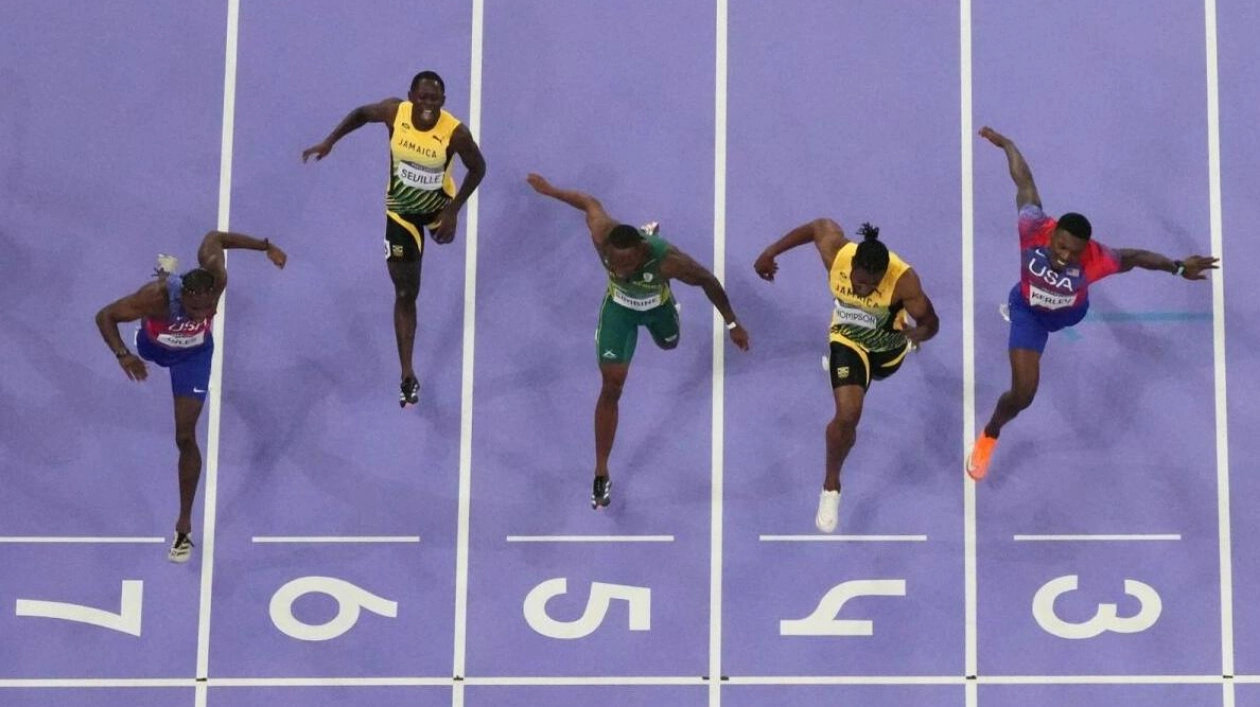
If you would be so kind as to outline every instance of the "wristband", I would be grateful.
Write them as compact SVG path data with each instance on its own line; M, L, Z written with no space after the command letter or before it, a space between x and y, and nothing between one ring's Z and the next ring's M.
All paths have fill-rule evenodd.
M131 352L125 348L123 348L114 351L116 358L120 359L131 355Z
M1180 276L1184 273L1185 269L1184 261L1176 260L1172 262L1174 263L1175 269L1173 274L1176 276Z
M725 325L728 330L733 330L739 325L737 320L733 320Z

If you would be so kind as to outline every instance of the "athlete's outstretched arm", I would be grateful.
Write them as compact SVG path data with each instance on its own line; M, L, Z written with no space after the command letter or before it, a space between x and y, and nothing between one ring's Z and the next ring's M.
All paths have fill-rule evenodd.
M842 229L835 221L825 218L819 218L794 228L777 241L771 244L759 255L754 264L755 271L765 280L772 281L778 268L775 257L793 248L812 242L816 246L825 268L829 271L837 253L848 241Z
M907 338L916 345L935 337L939 329L939 319L930 300L924 292L919 278L912 268L902 274L894 288L894 301L899 297L905 310L914 320L915 326L902 332Z
M574 190L564 190L555 187L543 177L531 172L527 177L527 181L534 190L541 194L561 201L585 213L588 228L597 248L602 248L605 239L616 223L605 211L598 199L586 193Z
M341 122L322 142L303 151L302 159L305 163L310 156L314 156L318 162L330 152L332 148L341 138L368 123L389 123L393 118L402 99L394 98L387 98L379 102L357 107L350 112Z
M671 246L662 261L660 268L661 275L669 279L675 279L689 285L701 287L708 298L721 315L728 328L733 343L742 350L749 350L749 336L737 318L722 285L713 273L685 253Z
M213 230L206 234L198 251L198 261L200 266L215 275L215 295L221 293L226 286L227 278L224 255L225 249L244 249L264 251L269 259L279 268L283 268L287 261L286 253L267 239L259 239L240 233Z
M1041 203L1031 170L1025 159L1012 141L989 127L985 126L980 130L979 135L998 147L1003 149L1007 157L1011 176L1017 187L1017 208L1021 209L1029 203L1041 208Z
M1183 261L1176 261L1161 254L1146 250L1121 248L1115 251L1120 260L1119 272L1128 272L1135 267L1150 270L1157 270L1177 274L1189 280L1206 280L1206 270L1216 269L1220 258L1197 255L1189 256Z
M448 243L453 240L457 224L458 212L480 183L486 174L486 163L483 155L467 126L461 123L455 130L451 138L451 147L459 156L467 171L457 193L452 200L443 210L438 228L434 232L434 240L439 243Z

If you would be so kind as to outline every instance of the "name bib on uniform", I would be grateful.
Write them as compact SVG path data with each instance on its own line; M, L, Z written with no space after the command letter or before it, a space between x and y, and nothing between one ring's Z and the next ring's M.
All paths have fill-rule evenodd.
M1029 302L1031 305L1048 309L1058 309L1072 306L1076 301L1076 294L1060 294L1048 292L1030 285L1029 290Z
M399 161L396 168L396 176L406 185L413 188L430 191L440 189L443 185L445 171L441 169L436 169L417 164Z
M199 346L205 343L206 335L205 329L193 332L164 332L157 335L156 342L166 347L176 349L191 348Z
M855 326L868 329L876 329L878 322L877 316L863 310L843 304L837 300L834 307L836 325L847 326Z
M612 288L612 294L614 302L624 307L637 311L646 311L662 305L662 295L656 294L640 298L630 296L618 288Z

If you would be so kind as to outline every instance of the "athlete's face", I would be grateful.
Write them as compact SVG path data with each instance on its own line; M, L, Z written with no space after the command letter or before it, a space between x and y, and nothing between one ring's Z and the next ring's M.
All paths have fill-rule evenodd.
M445 98L442 88L436 81L426 79L419 82L414 90L409 92L409 99L415 106L417 113L414 118L421 129L429 129L435 124L439 116L440 109L443 107Z
M647 247L643 245L623 249L612 247L607 248L607 266L616 278L623 280L628 278L646 262L647 256Z
M1087 247L1088 241L1078 237L1063 229L1056 229L1050 240L1049 257L1050 266L1057 271L1061 271L1069 265L1078 263L1081 255Z
M217 305L217 300L212 293L190 293L184 292L181 297L184 312L190 319L197 320L205 319L215 314Z
M851 272L850 277L853 291L856 296L865 298L874 293L879 283L882 279L885 273L884 272L872 273L860 267L854 267Z

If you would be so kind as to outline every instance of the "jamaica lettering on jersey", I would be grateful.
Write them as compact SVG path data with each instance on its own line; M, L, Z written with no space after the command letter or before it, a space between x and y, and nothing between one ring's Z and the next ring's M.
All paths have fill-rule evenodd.
M857 243L849 242L838 251L831 267L829 283L835 301L830 331L832 341L851 341L871 352L884 352L906 347L907 341L901 330L906 320L901 303L891 304L895 284L910 266L891 251L888 269L874 292L865 298L854 294L851 281L852 261L857 249Z
M439 119L432 129L425 131L417 129L412 122L413 103L405 101L399 104L390 141L391 163L386 199L387 210L397 213L414 214L418 213L429 214L439 211L451 201L456 192L451 170L451 153L449 149L452 135L461 122L443 109L440 113Z
M617 278L609 268L607 258L601 258L608 273L608 293L617 304L638 311L647 311L668 302L672 296L668 282L660 273L660 267L670 244L664 239L655 235L650 235L641 229L650 248L649 258L643 265L628 277L624 279Z

